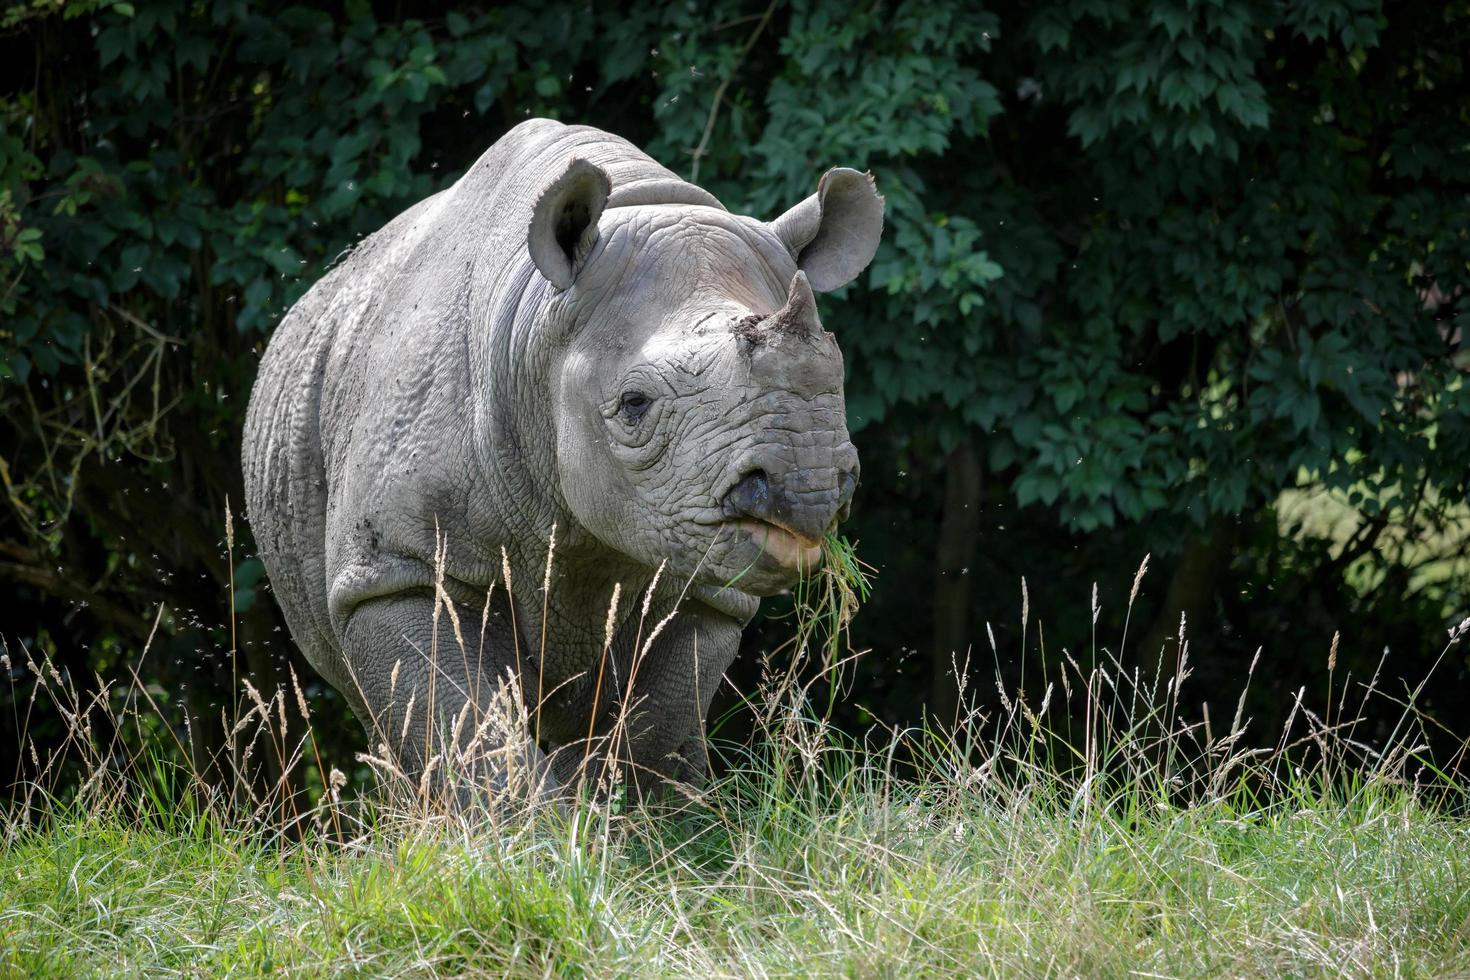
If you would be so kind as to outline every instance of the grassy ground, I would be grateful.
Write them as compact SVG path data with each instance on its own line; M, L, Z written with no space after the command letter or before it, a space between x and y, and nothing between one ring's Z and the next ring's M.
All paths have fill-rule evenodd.
M616 819L585 811L572 820L544 818L509 835L493 835L451 819L382 819L360 841L282 845L256 830L227 829L205 818L123 822L98 813L59 818L42 829L17 832L0 853L0 972L33 975L304 972L391 975L433 972L532 975L1081 975L1461 975L1470 970L1470 823L1445 817L1404 791L1378 786L1335 801L1309 795L1254 809L1224 801L1178 808L1123 796L1109 804L1040 787L999 788L983 773L927 788L894 782L867 771L825 791L799 785L773 799L770 782L720 787L724 811Z
M316 800L315 811L286 819L285 801L169 791L194 775L147 753L120 766L79 732L72 749L95 762L94 777L64 803L35 794L13 799L0 827L0 975L341 973L551 976L958 976L1470 975L1470 828L1461 778L1424 758L1412 700L1393 736L1370 747L1348 702L1375 696L1371 680L1317 713L1300 704L1273 747L1249 749L1249 719L1192 719L1174 677L1187 678L1187 647L1169 670L1146 676L1097 651L1097 667L1084 669L1067 657L1037 702L1005 689L965 698L972 712L950 724L853 743L825 725L800 686L778 677L759 710L767 735L758 750L732 750L728 774L675 810L626 809L617 790L569 807L468 817L390 772L373 803ZM288 692L255 704L256 734L310 764L310 733L270 732L268 720L287 721ZM44 662L33 669L41 688L66 701ZM1470 620L1449 641L1470 638Z

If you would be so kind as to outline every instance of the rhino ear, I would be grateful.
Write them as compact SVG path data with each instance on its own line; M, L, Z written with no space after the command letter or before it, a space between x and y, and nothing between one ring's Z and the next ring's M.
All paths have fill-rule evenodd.
M824 174L815 193L772 222L773 229L797 261L799 269L805 272L812 288L819 292L831 291L853 280L872 261L882 232L884 209L883 198L877 192L872 176L849 168L832 168Z
M611 190L610 180L602 169L579 157L571 161L566 171L545 189L536 203L528 233L528 249L533 262L544 277L559 289L565 289L573 283L581 261L586 256L597 236L597 223Z

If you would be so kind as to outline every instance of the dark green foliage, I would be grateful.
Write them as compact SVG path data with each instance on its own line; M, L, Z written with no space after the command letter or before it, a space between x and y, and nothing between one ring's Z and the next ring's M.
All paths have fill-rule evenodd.
M1470 5L1324 0L1279 5L1081 0L1036 4L771 2L620 6L545 2L415 13L354 0L329 8L207 0L33 0L0 16L0 411L1 579L19 598L0 628L33 646L71 650L72 669L115 671L149 631L158 602L174 649L146 669L205 716L232 672L225 586L235 564L243 672L271 685L285 648L248 547L224 548L225 497L239 503L238 433L256 359L274 322L341 253L411 203L448 184L508 127L531 114L588 122L623 134L739 209L770 216L809 193L829 164L870 168L889 204L885 241L868 275L823 306L848 355L850 417L864 455L864 495L851 534L884 570L862 627L879 650L872 671L891 677L904 646L930 643L924 612L947 453L973 447L986 471L976 577L972 640L986 619L1010 619L1018 575L1076 583L1045 614L1063 643L1084 635L1086 584L1095 577L1125 585L1144 550L1177 554L1224 542L1209 589L1178 601L1227 627L1221 657L1263 643L1327 645L1326 626L1380 623L1419 657L1468 595L1463 575L1425 586L1387 539L1442 536L1452 568L1465 568L1463 513L1470 475L1470 388L1462 333L1470 268L1470 100L1465 93ZM1360 512L1360 534L1329 549L1282 536L1273 511L1283 489L1325 485ZM1306 590L1332 596L1309 626L1277 598ZM912 715L919 693L898 685L886 712Z

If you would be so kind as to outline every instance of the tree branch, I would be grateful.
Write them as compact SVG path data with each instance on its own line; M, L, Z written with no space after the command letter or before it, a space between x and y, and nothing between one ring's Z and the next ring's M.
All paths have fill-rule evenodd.
M736 60L717 88L700 142L692 152L693 161L690 182L697 182L701 157L706 153L726 90L738 70L769 22L780 0L772 0L765 11L755 29L747 39Z
M115 602L94 592L81 583L38 567L17 562L0 561L0 578L32 586L54 597L84 604L99 620L118 628L139 639L147 638L150 626L148 621Z

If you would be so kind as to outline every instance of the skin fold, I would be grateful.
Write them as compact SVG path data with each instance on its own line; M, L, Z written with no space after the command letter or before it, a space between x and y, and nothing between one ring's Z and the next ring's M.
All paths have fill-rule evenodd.
M456 786L555 793L612 752L635 787L703 780L705 713L760 597L782 590L820 560L820 540L845 514L858 479L858 459L845 425L842 354L819 320L814 294L846 284L871 261L882 227L882 202L869 177L851 170L828 170L813 195L770 223L734 214L618 137L593 129L531 119L504 135L453 186L413 207L368 238L294 306L270 340L251 399L244 440L248 516L278 602L307 660L347 697L371 737L413 779L428 769ZM516 678L530 745L517 748L506 720L505 677Z

